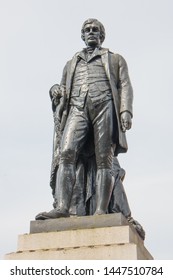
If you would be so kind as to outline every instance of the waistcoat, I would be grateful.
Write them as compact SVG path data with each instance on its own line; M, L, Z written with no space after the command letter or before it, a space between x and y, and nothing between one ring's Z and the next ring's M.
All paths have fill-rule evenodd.
M75 71L73 79L73 82L71 94L70 104L82 108L84 107L87 95L88 95L94 105L100 104L102 102L112 99L112 95L108 78L107 78L104 67L102 63L101 57L100 55L96 55L87 60L82 54L82 58L80 55Z

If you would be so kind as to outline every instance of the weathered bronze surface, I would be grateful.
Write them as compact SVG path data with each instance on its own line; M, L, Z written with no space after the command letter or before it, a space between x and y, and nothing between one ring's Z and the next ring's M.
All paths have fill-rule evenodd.
M81 36L87 47L75 54L71 60L67 62L64 69L62 79L60 85L55 84L50 90L55 127L54 134L53 155L51 175L51 186L54 199L54 209L49 212L42 212L36 216L36 220L40 220L63 217L67 217L71 215L97 215L121 212L137 229L144 240L144 232L141 226L131 217L131 213L122 182L126 172L121 168L117 159L117 154L127 152L126 130L130 129L132 124L131 120L133 115L132 107L133 97L133 92L128 72L128 68L125 60L121 55L112 53L109 49L103 48L101 46L105 38L105 30L103 25L97 19L89 19L84 22L81 32Z

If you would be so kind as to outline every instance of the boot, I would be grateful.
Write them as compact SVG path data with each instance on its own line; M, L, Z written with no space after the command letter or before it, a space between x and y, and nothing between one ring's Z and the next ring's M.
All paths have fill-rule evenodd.
M57 174L56 186L55 193L55 205L57 210L58 208L60 212L68 212L70 207L71 198L72 196L73 188L75 181L75 168L73 164L65 164L63 163L59 165L59 168Z
M97 173L96 190L96 210L94 214L95 215L97 215L106 214L110 200L111 197L114 184L114 178L110 169L98 169Z
M58 218L65 217L69 217L69 211L72 194L74 182L75 182L75 170L74 165L70 164L60 164L58 169L57 176L55 192L54 197L55 198L54 205L55 209L52 210L48 212L42 212L38 214L35 218L37 220L53 219Z

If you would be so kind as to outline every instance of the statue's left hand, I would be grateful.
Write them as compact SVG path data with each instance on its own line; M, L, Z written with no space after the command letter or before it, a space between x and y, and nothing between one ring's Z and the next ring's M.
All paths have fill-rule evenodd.
M130 112L126 111L124 112L122 112L120 116L121 127L123 132L127 132L125 131L130 129L132 125L132 122L131 117L132 119Z
M59 85L57 84L56 84L52 86L49 92L50 93L50 97L53 99L60 99L62 95L61 93L61 89Z

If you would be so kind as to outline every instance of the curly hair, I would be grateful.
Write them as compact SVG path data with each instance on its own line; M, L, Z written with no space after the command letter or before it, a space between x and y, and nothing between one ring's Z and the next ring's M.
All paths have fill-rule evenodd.
M102 44L105 38L105 29L102 23L97 20L98 19L91 18L89 19L88 19L83 23L81 31L81 36L82 40L85 40L84 35L84 29L86 24L98 23L97 24L99 25L100 29L100 34L101 32L100 36L100 40L101 44Z

